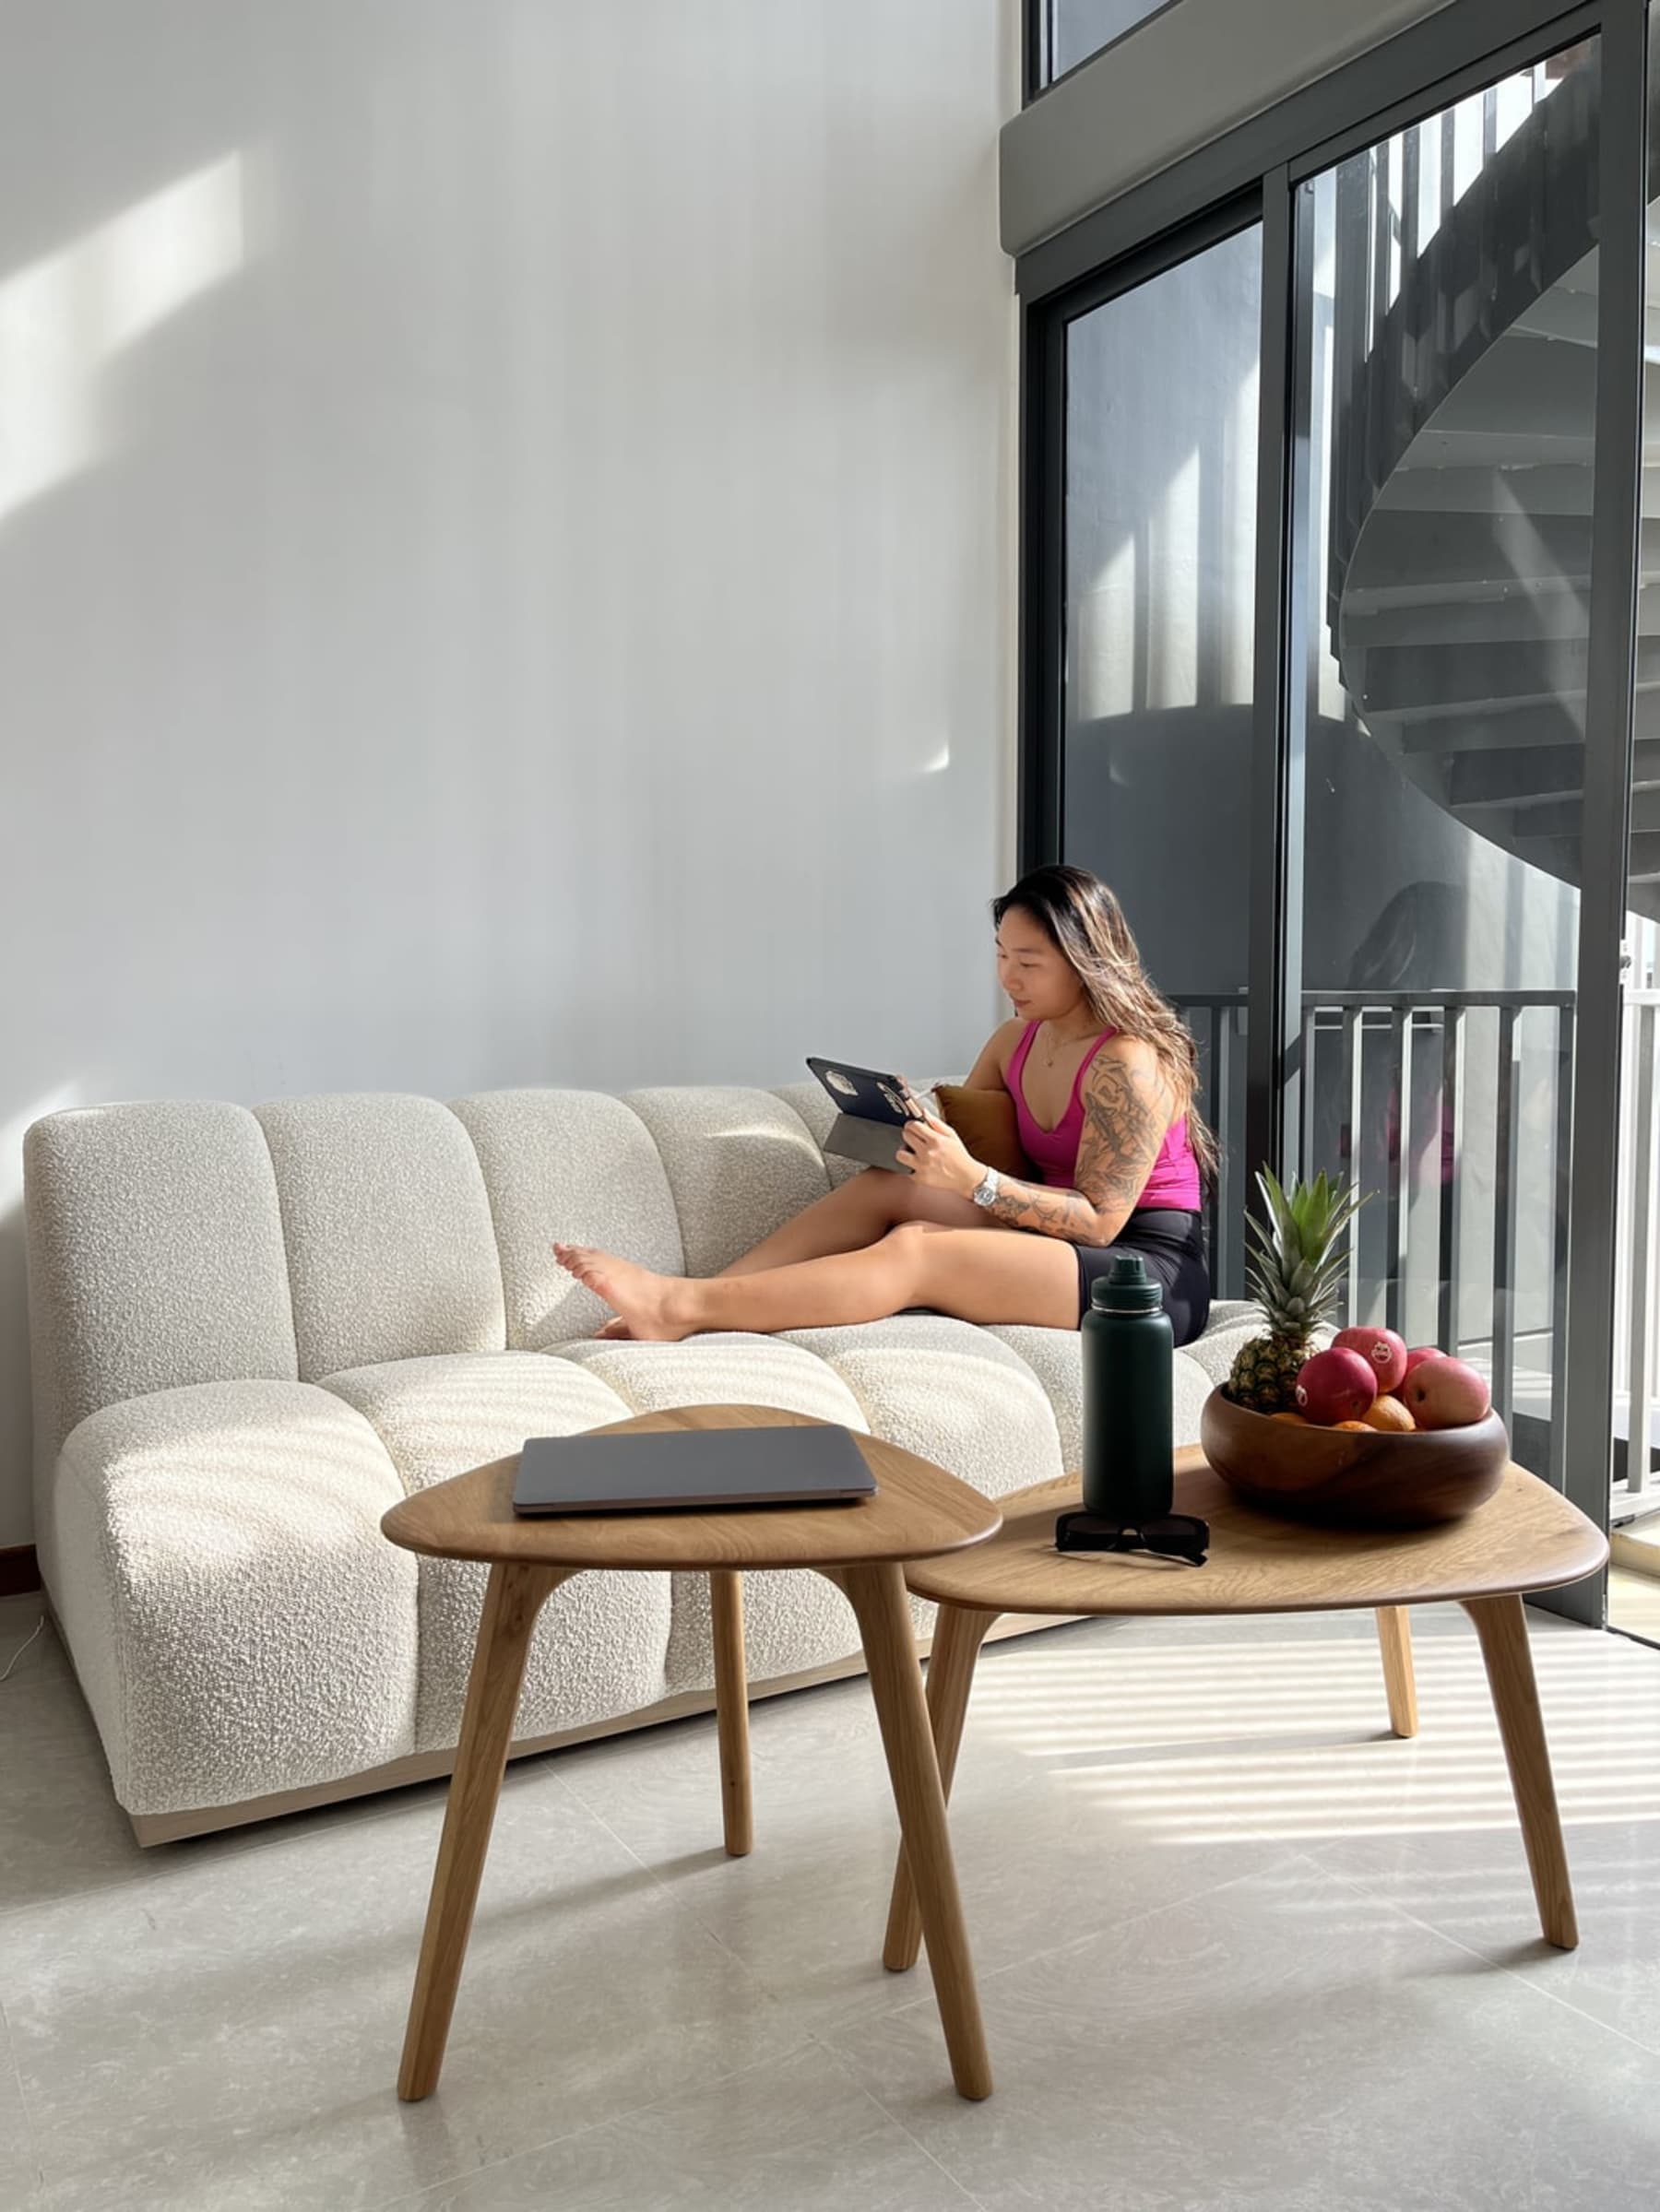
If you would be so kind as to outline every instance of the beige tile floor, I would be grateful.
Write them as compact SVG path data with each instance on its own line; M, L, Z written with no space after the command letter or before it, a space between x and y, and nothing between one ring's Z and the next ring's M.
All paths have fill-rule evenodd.
M439 1784L142 1855L113 1806L95 1738L57 1647L42 1638L0 1689L0 2204L9 2212L306 2212L705 2207L710 2212L1107 2206L1121 2212L1486 2212L1495 2206L1618 2212L1660 2202L1660 1652L1538 1617L1533 1632L1584 1932L1571 1957L1541 1946L1473 1637L1452 1610L1418 1616L1421 1738L1391 1740L1368 1616L1239 1624L1089 1624L991 1650L983 1662L953 1813L999 2088L978 2108L951 2094L925 1971L890 1978L876 1959L893 1829L867 1692L854 1682L759 1706L753 1715L759 1848L741 1864L721 1855L712 1726L697 1721L515 1767L505 1790L442 2088L426 2105L400 2107L392 2087L444 1796ZM0 1607L0 1668L34 1619L22 1600Z
M1660 1578L1652 1572L1636 1572L1618 1564L1609 1570L1608 1617L1610 1625L1622 1631L1660 1644Z

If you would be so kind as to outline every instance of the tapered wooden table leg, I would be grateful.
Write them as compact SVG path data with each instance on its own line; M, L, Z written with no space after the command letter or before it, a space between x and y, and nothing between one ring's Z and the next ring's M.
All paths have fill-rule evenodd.
M743 1622L742 1579L739 1572L721 1570L709 1573L717 1730L725 1847L729 1856L744 1856L752 1852L753 1837L747 1673Z
M978 1652L985 1638L1000 1615L946 1604L940 1606L927 1674L926 1699L943 1797L949 1800ZM903 1841L896 1860L883 1958L890 1971L904 1971L915 1965L922 1936L922 1922Z
M1405 1607L1382 1607L1375 1610L1392 1729L1397 1737L1409 1738L1418 1734L1418 1721L1408 1609Z
M1462 1600L1479 1638L1506 1756L1543 1933L1548 1942L1563 1949L1576 1948L1579 1937L1566 1855L1522 1600L1519 1595Z
M831 1574L848 1594L858 1618L903 1839L915 1884L941 2018L956 2088L966 2099L989 2097L992 2085L984 2030L946 1822L945 1803L931 1734L902 1568L896 1564L841 1567Z
M492 1568L478 1635L397 2083L399 2099L414 2102L430 2095L438 2081L535 1624L544 1600L568 1574L538 1566L498 1564Z

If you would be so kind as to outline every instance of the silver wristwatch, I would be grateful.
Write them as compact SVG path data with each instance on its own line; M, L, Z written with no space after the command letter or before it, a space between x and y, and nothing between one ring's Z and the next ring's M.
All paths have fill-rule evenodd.
M995 1201L998 1195L1000 1179L995 1168L988 1168L981 1181L971 1194L973 1201L977 1206L989 1209Z

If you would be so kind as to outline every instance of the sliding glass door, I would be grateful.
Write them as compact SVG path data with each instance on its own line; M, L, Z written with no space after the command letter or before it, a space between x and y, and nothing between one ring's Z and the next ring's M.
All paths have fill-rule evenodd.
M1305 280L1295 304L1302 365L1294 529L1309 550L1298 631L1304 677L1293 694L1303 952L1298 1118L1302 1168L1341 1171L1371 1196L1352 1240L1349 1315L1455 1351L1486 1371L1520 1460L1561 1481L1568 1214L1595 437L1599 44L1595 39L1514 73L1310 178L1297 194Z
M1061 643L1063 656L1059 801L1061 858L1097 872L1118 893L1155 981L1185 1010L1200 1047L1207 1110L1224 1141L1227 1166L1211 1214L1218 1287L1238 1293L1244 1106L1243 1061L1249 893L1248 816L1252 720L1262 229L1253 222L1068 317L1064 328L1064 533Z
M1257 1167L1343 1174L1369 1195L1348 1254L1346 1312L1450 1347L1486 1370L1520 1459L1628 1537L1650 1516L1660 1562L1660 148L1644 68L1654 41L1636 0L1504 12L1454 0L1416 27L1028 247L1019 265L1024 322L1022 857L1081 862L1119 889L1155 976L1193 1026L1227 1162L1210 1227L1219 1290L1241 1289L1241 1232ZM1598 1619L1601 1591L1587 1584L1550 1602Z

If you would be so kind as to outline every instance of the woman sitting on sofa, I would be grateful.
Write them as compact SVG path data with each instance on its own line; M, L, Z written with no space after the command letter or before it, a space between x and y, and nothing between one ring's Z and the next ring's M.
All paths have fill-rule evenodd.
M560 1263L617 1309L604 1334L668 1341L707 1331L774 1331L863 1322L920 1306L976 1322L1074 1328L1115 1249L1133 1248L1160 1283L1179 1345L1200 1334L1207 1321L1210 1290L1201 1236L1202 1170L1215 1172L1215 1144L1194 1108L1197 1059L1185 1024L1149 981L1116 897L1097 878L1073 867L1044 867L994 902L999 982L1017 1011L985 1045L966 1085L1011 1095L1022 1147L1042 1180L1013 1180L975 1160L953 1128L934 1117L911 1124L900 1154L910 1174L870 1167L812 1205L715 1278L666 1277L594 1248L555 1245Z

